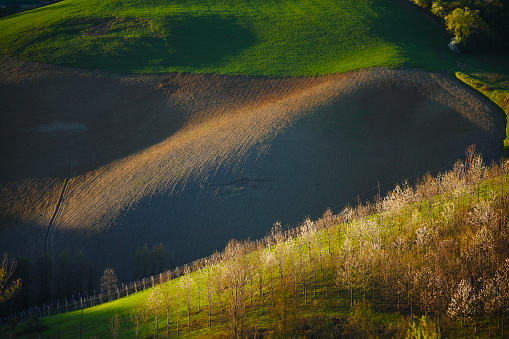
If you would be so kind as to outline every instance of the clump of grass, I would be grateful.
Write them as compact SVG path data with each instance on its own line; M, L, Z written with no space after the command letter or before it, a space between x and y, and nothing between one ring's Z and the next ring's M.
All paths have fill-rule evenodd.
M44 323L40 322L38 318L34 317L20 326L19 325L19 329L15 332L15 335L21 337L30 336L34 336L34 337L47 330L48 330L48 326Z
M509 112L509 94L506 94L505 97L504 96L502 103L503 101L503 106L507 112L508 110Z
M482 87L482 91L487 91L485 92L491 91L494 89L488 84L484 84Z

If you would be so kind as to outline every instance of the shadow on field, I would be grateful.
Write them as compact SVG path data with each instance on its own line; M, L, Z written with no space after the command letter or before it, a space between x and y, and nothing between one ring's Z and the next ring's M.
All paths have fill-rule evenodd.
M2 104L2 114L0 118L0 158L4 168L0 173L0 183L12 182L29 178L65 178L69 176L79 175L160 142L180 129L189 117L176 105L167 104L168 98L171 94L158 87L162 78L150 78L139 81L133 78L125 79L116 77L104 78L73 72L46 74L38 68L32 69L27 66L27 70L15 72L19 83L13 84L8 81L0 81L0 100ZM176 79L175 87L181 86ZM31 73L36 78L29 78Z
M383 13L384 19L374 20L371 29L372 35L381 38L386 42L398 48L403 55L407 56L407 59L402 66L409 67L419 67L424 64L428 64L432 69L441 70L453 67L452 55L447 47L450 37L440 25L432 18L426 15L408 15L408 11L418 11L417 6L408 1L399 1L389 2L382 1L378 3L374 10L379 13ZM429 62L431 60L437 60L437 64L432 66ZM437 40L442 43L437 45Z
M367 85L353 92L339 95L322 107L316 109L270 140L270 146L262 152L263 145L257 145L244 154L240 167L232 167L230 163L204 170L203 179L187 181L185 189L171 194L160 194L143 199L130 211L121 217L122 226L110 231L120 243L131 243L130 247L141 247L144 241L151 243L164 239L165 245L175 253L176 263L180 265L222 249L231 238L244 239L259 239L267 233L276 220L285 225L295 226L307 216L319 217L328 206L337 214L346 204L356 205L358 196L362 201L372 200L379 191L383 195L397 183L407 179L411 184L428 170L434 174L451 168L457 159L463 159L466 146L475 144L487 163L498 160L501 155L502 126L498 120L492 130L484 130L477 121L472 121L442 100L430 100L431 94L419 93L418 85L399 84L391 78L378 80L383 86ZM149 225L155 231L143 233L145 238L133 240L131 236L140 226Z
M238 54L256 43L256 37L247 29L238 23L235 18L225 18L217 16L206 16L194 17L189 16L181 18L175 18L170 21L170 35L169 39L170 49L170 58L165 62L167 66L207 66L217 64L230 56Z
M93 69L98 67L122 73L137 72L142 69L167 69L173 67L205 67L219 64L224 60L241 52L256 43L256 38L251 31L240 24L233 17L207 16L194 17L190 16L176 16L156 25L149 20L111 17L102 19L86 20L71 20L49 30L26 33L31 35L33 44L53 50L52 54L60 64L67 66ZM42 63L37 47L22 52L29 57Z
M158 28L153 28L153 23L147 20L123 18L108 18L100 20L67 22L50 32L41 33L34 37L38 43L47 46L55 46L54 55L59 58L62 65L72 66L78 66L82 68L95 68L99 67L122 73L136 72L142 69L152 68L156 70L174 67L205 67L219 64L228 57L236 55L256 43L256 39L253 33L238 23L235 18L227 18L216 16L204 16L198 17L184 16L182 17L169 18ZM61 48L71 43L73 48ZM160 30L167 32L163 36ZM38 55L32 55L36 60Z
M317 218L328 206L336 213L346 204L356 204L356 197L365 200L394 187L396 182L413 181L427 171L437 172L449 169L470 144L475 144L488 162L501 157L505 123L492 104L446 75L418 71L378 69L320 78L276 79L179 74L127 77L116 75L95 74L15 63L0 82L0 99L5 113L0 116L0 162L4 165L0 177L0 197L4 203L0 212L0 248L16 255L35 258L44 248L56 257L72 244L78 244L100 271L107 266L114 267L123 282L132 277L131 254L146 243L150 246L161 243L174 254L174 263L179 265L222 249L230 239L260 239L278 219L284 225L295 225L307 216Z

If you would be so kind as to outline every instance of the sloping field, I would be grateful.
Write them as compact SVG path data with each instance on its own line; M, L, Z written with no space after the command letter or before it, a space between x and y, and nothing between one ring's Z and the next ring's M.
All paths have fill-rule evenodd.
M447 47L449 37L442 31L439 25L405 0L288 0L147 0L141 1L121 0L67 0L51 5L6 18L0 18L0 53L25 60L83 68L105 70L124 73L143 73L180 72L283 76L306 76L330 74L371 67L417 67L434 70L453 70L453 58Z
M0 250L35 260L46 251L54 257L69 248L82 248L99 272L106 266L115 267L122 281L132 277L132 257L137 247L162 242L173 254L178 265L223 248L230 238L262 237L277 219L284 224L295 224L308 215L315 217L329 207L341 207L364 192L363 200L376 195L379 182L382 191L396 181L451 167L471 143L488 159L499 159L505 127L502 114L490 103L448 76L420 71L375 69L325 77L278 79L181 74L126 76L97 72L88 72L16 61L4 57L1 64L0 100L3 104L0 127L1 200Z

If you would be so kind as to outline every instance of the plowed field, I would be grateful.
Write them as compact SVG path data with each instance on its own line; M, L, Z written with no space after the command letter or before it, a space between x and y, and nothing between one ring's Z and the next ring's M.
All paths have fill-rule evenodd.
M413 70L374 69L324 77L279 79L180 74L129 76L35 64L3 58L0 68L0 164L0 250L34 259L46 252L53 257L69 248L81 248L100 271L107 266L115 267L122 281L132 277L132 257L137 247L161 242L173 253L176 264L181 264L222 249L230 238L260 238L268 232L275 221L295 225L307 216L316 217L329 207L337 210L346 203L355 203L357 196L367 199L400 181L451 167L456 159L463 158L465 148L472 143L488 160L500 158L505 126L502 113L486 100L446 75Z

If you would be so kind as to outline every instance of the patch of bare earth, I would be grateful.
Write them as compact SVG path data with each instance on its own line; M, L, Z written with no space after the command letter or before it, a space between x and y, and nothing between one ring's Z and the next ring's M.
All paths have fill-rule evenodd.
M82 248L99 272L106 266L113 266L124 280L131 278L132 257L137 247L162 242L180 264L219 250L232 238L260 238L279 220L284 224L295 224L307 216L315 217L329 207L338 208L349 202L354 204L358 194L364 199L374 197L379 182L382 189L390 188L397 181L414 178L428 171L444 170L464 155L465 148L472 143L489 159L499 159L504 135L504 116L488 102L448 76L429 72L376 69L318 78L272 79L209 75L171 74L152 76L123 76L98 72L88 72L16 61L5 58L0 67L1 137L0 160L2 167L0 178L0 250L30 258L39 258L46 250L52 257L69 248Z

